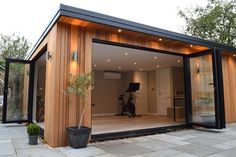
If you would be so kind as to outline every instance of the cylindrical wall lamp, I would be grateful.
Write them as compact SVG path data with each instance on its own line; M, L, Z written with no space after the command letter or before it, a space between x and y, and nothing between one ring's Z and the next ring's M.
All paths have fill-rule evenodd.
M77 61L78 59L78 55L77 51L74 51L72 55L72 59L73 61Z

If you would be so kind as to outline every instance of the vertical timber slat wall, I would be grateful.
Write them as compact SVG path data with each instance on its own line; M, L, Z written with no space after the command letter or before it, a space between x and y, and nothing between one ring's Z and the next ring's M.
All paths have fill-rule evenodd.
M47 51L50 52L53 57L46 62L46 79L45 84L46 82L45 93L45 124L44 128L45 132L44 137L45 135L45 140L50 144L52 145L56 143L56 137L54 133L55 128L56 130L54 123L56 121L55 116L55 110L54 112L55 104L54 99L55 93L54 88L55 90L55 85L54 83L56 78L55 77L55 58L54 56L56 52L56 48L57 30L57 25L55 25L50 32L45 40L47 43Z
M235 122L236 120L236 95L235 97L236 91L236 58L231 55L222 55L222 62L223 78L224 92L225 110L225 116L226 122Z

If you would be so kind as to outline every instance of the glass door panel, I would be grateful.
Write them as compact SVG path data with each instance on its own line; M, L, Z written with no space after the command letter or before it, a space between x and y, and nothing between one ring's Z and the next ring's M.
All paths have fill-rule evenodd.
M5 77L4 94L3 116L3 123L16 122L23 122L28 121L29 117L29 95L30 75L30 63L29 63L25 61L11 60L7 60L6 65Z
M206 55L190 58L190 70L191 88L192 110L192 122L195 123L200 123L202 124L215 126L216 122L215 107L215 91L213 73L212 54L206 54Z

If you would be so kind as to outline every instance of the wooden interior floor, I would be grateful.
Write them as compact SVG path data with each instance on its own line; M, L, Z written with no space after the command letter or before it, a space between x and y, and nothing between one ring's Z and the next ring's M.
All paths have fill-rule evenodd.
M134 117L122 116L98 116L92 117L92 133L93 135L98 134L116 132L125 131L136 130L140 129L153 128L167 126L181 124L185 123L183 119L179 119L175 122L174 123L173 118L169 118L166 116L147 115L143 115L141 116Z

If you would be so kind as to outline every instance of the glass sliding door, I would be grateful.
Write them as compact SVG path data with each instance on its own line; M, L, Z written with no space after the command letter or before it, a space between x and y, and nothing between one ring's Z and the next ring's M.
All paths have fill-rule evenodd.
M29 121L31 116L31 112L32 112L29 105L31 100L30 101L31 92L29 92L31 87L30 88L31 76L31 66L30 62L20 60L8 59L7 58L6 63L5 79L4 86L4 94L3 115L3 123L18 122L25 122Z

